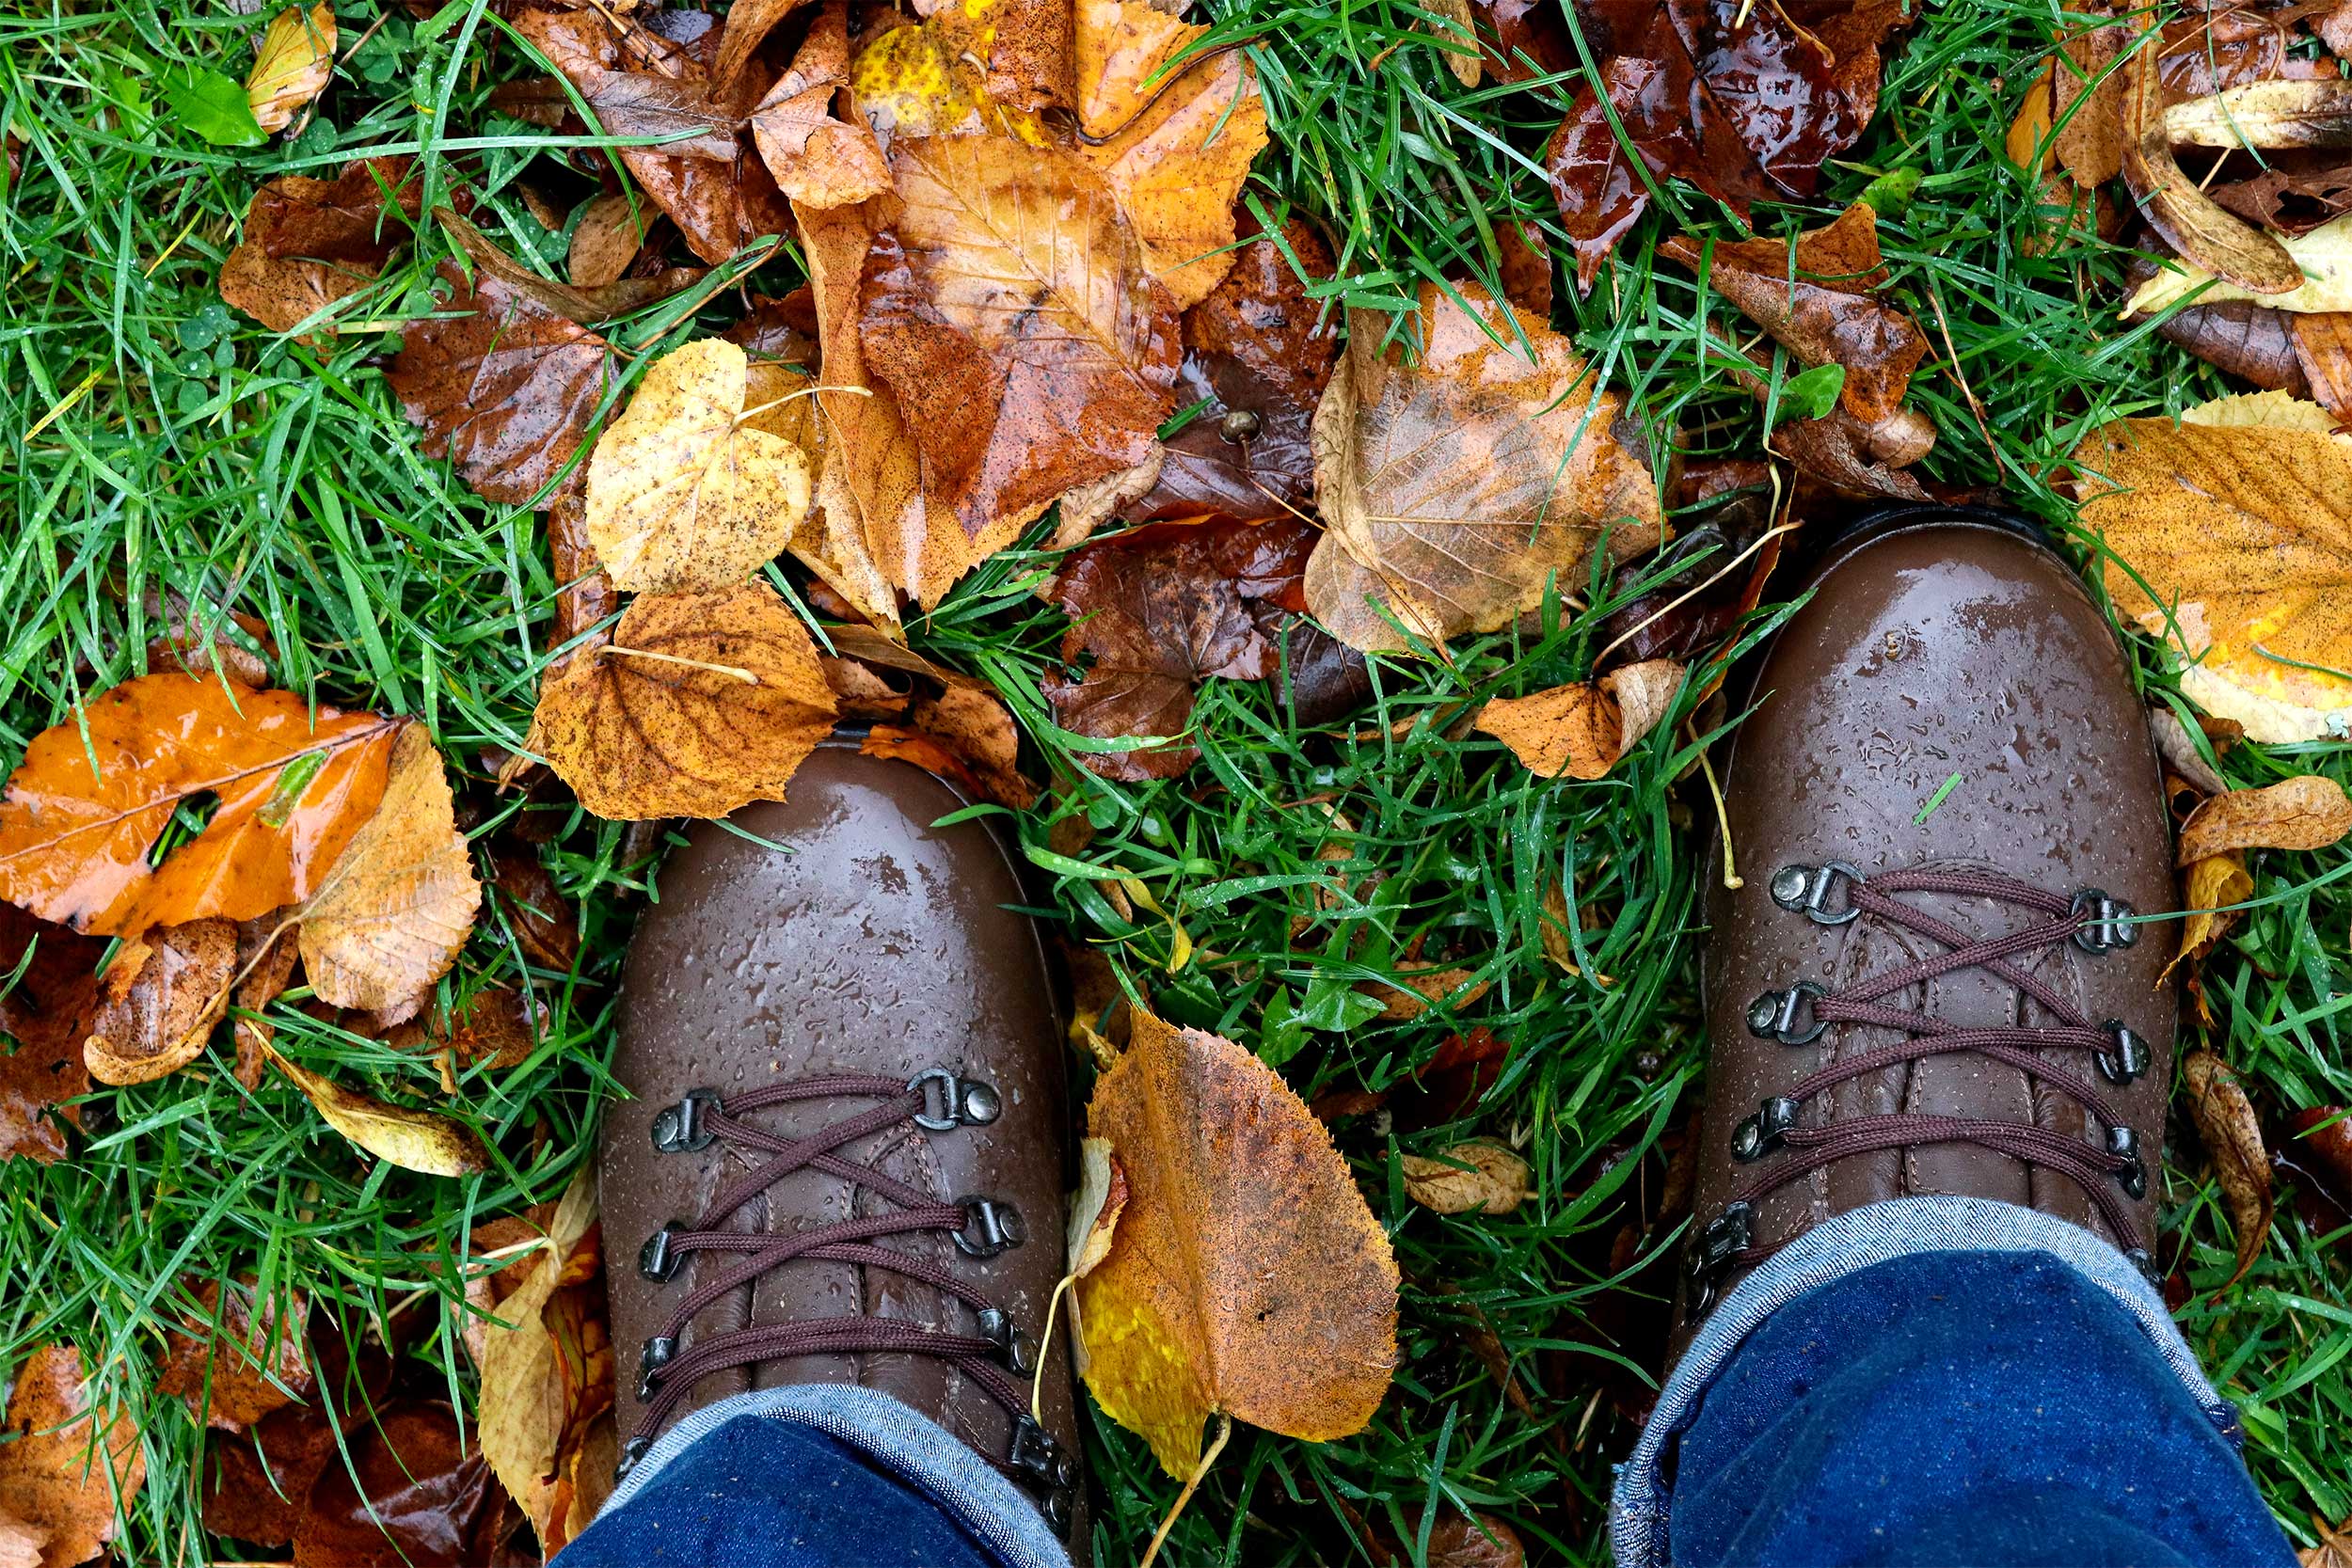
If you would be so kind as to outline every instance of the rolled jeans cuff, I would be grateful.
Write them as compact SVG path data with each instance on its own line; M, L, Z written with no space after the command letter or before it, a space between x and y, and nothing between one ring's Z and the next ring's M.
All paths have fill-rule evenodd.
M1714 1307L1668 1377L1632 1452L1615 1470L1610 1530L1618 1568L1666 1568L1670 1561L1668 1522L1672 1493L1663 1469L1672 1446L1695 1419L1707 1391L1746 1340L1774 1311L1806 1292L1856 1272L1915 1254L1936 1252L2039 1253L2065 1264L2122 1306L2221 1433L2235 1445L2244 1439L2234 1408L2213 1389L2155 1290L2116 1248L2076 1225L2040 1212L1999 1201L1953 1196L1921 1196L1886 1200L1845 1212L1807 1231L1762 1263Z
M1019 1487L938 1424L887 1395L854 1385L805 1384L745 1392L699 1408L666 1430L620 1482L605 1505L606 1512L627 1503L700 1438L739 1417L755 1416L796 1422L830 1434L929 1497L1009 1568L1072 1568L1070 1556L1035 1504Z

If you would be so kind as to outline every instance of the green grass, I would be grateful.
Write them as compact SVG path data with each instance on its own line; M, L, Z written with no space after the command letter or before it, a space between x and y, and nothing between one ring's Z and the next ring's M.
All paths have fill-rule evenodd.
M354 1338L391 1313L412 1379L470 1398L447 1255L469 1218L552 1196L591 1146L622 943L650 871L644 841L556 803L491 796L480 753L522 741L555 591L536 517L485 506L417 451L379 374L384 331L342 333L325 356L224 310L213 281L256 184L376 150L421 150L437 191L464 165L484 198L475 219L516 249L557 259L515 191L550 141L482 107L510 63L476 69L496 23L476 8L435 32L395 13L340 79L326 119L292 145L211 150L168 122L158 84L185 63L242 72L253 22L187 0L129 0L0 16L0 112L24 170L0 203L0 425L10 436L0 559L0 762L88 695L142 670L154 588L260 616L277 647L278 683L332 701L420 714L464 768L477 844L526 831L584 927L577 973L544 975L553 1026L529 1064L466 1074L454 1104L501 1153L498 1172L459 1183L364 1167L288 1087L241 1091L217 1053L163 1083L90 1097L87 1143L72 1164L0 1165L0 1367L45 1338L73 1338L143 1422L151 1478L121 1550L133 1561L199 1561L197 1424L151 1388L163 1310L184 1280L242 1275L305 1291ZM1361 1116L1339 1132L1406 1275L1398 1386L1365 1433L1317 1448L1242 1431L1175 1534L1173 1561L1308 1564L1344 1558L1357 1518L1410 1551L1440 1509L1467 1505L1509 1521L1541 1561L1598 1561L1609 1464L1628 1444L1647 1299L1677 1227L1649 1225L1704 1060L1692 968L1712 815L1687 723L1661 733L1600 784L1537 783L1458 722L1470 705L1587 673L1599 616L1641 583L1575 583L1544 637L1468 640L1443 667L1383 661L1375 698L1349 726L1302 732L1270 686L1211 685L1200 705L1202 764L1179 784L1129 788L1080 775L1018 831L1041 847L1057 812L1089 817L1088 863L1142 878L1195 945L1175 974L1170 928L1090 875L1052 883L1067 937L1098 945L1166 1013L1266 1051L1303 1093L1393 1086L1452 1035L1483 1023L1516 1047L1503 1083L1461 1121L1406 1132ZM1765 233L1819 221L1882 172L1919 169L1917 199L1883 231L1897 289L1940 345L1913 395L1942 433L1925 471L1949 483L2003 488L2061 532L2072 516L2050 476L2084 432L2106 418L2171 410L2233 388L2155 338L2113 320L2123 253L2085 241L2033 258L2015 243L2033 196L2001 160L2000 140L2058 8L2021 0L1944 0L1889 69L1880 118L1809 213L1758 210ZM1494 226L1550 214L1536 158L1572 83L1514 93L1455 87L1409 7L1208 0L1227 36L1252 35L1279 144L1255 199L1295 203L1333 231L1345 271L1327 293L1352 307L1392 308L1422 275L1487 271ZM2289 1533L2352 1513L2352 1248L2286 1212L2247 1281L2220 1299L2233 1240L2189 1130L2174 1128L2165 1254L2198 1290L2181 1322L2248 1418L2249 1463ZM2352 853L2260 857L2258 905L2205 972L2214 1045L2279 1108L2352 1101L2340 1019L2351 985ZM1654 216L1588 301L1565 297L1557 317L1653 428L1702 455L1755 452L1757 416L1702 345L1748 341L1749 328L1654 258ZM1017 551L991 562L914 632L917 647L994 680L1050 765L1068 766L1036 695L1061 625L1026 592L1047 559ZM1441 1219L1404 1202L1392 1155L1429 1151L1471 1130L1523 1138L1543 1196L1506 1219ZM309 1019L294 994L272 1011L291 1056L379 1092L438 1100L431 1063ZM1175 1493L1136 1439L1096 1423L1101 1560L1131 1562ZM1392 1024L1350 1011L1355 983L1391 973L1415 945L1491 983L1476 1003ZM428 236L339 315L355 324L418 314L439 239ZM526 967L505 911L492 911L449 985L456 998ZM2344 746L2235 752L2224 768L2240 784L2313 770L2352 778ZM659 311L618 335L634 349L727 321L725 293L691 319ZM1571 974L1543 951L1543 895L1572 886ZM376 19L370 0L338 7L346 43ZM1728 220L1685 189L1692 220L1728 235ZM767 293L794 280L788 254L759 275Z

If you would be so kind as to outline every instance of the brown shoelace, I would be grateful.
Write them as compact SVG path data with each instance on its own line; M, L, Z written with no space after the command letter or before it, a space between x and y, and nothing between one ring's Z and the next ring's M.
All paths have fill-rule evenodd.
M739 1255L688 1292L643 1350L639 1391L644 1420L623 1450L622 1474L637 1462L703 1377L726 1370L800 1356L882 1354L933 1356L948 1361L1006 1410L1014 1432L999 1468L1042 1493L1042 1510L1058 1529L1068 1523L1077 1474L1074 1463L1028 1414L1028 1391L1012 1376L1035 1370L1033 1343L1004 1311L942 1264L877 1243L880 1238L926 1232L946 1233L965 1257L989 1258L1025 1240L1018 1212L990 1197L972 1196L948 1204L839 1152L845 1146L910 1121L927 1135L994 1120L1001 1107L993 1087L934 1068L910 1081L844 1074L777 1084L723 1099L713 1089L697 1089L656 1117L653 1142L664 1153L700 1151L717 1139L771 1156L718 1193L699 1221L666 1225L646 1242L638 1260L642 1275L666 1285L688 1257L702 1253ZM964 1335L861 1313L748 1326L701 1338L681 1353L678 1342L694 1317L771 1271L804 1259L883 1270L929 1286L970 1309L977 1331ZM724 1221L779 1180L803 1168L821 1171L887 1199L893 1210L783 1235L720 1229ZM876 1103L801 1139L781 1138L742 1118L789 1101L873 1099Z
M1947 949L1836 990L1805 980L1757 997L1747 1017L1751 1033L1795 1047L1808 1045L1836 1024L1862 1025L1900 1032L1902 1040L1834 1062L1763 1102L1733 1133L1733 1157L1744 1164L1786 1153L1736 1188L1723 1213L1707 1226L1691 1252L1699 1310L1711 1304L1714 1282L1735 1266L1754 1266L1775 1250L1755 1238L1754 1209L1769 1194L1838 1161L1879 1151L1941 1144L1967 1144L2064 1175L2084 1189L2122 1250L2146 1271L2152 1264L2132 1207L2146 1192L2147 1174L2137 1133L2090 1080L2049 1060L2049 1051L2085 1052L2102 1079L2123 1085L2146 1070L2152 1058L2145 1041L2119 1020L2095 1025L2076 1006L2011 960L2070 942L2095 955L2135 941L2130 908L2092 888L2066 897L1990 873L1906 871L1868 878L1844 863L1782 868L1770 885L1776 905L1823 925L1842 925L1865 913ZM1806 1101L1848 1081L1928 1057L1968 1051L2000 1062L2074 1101L2105 1130L2102 1146L2032 1123L1910 1113L1871 1115L1801 1127L1797 1120ZM2033 1027L1966 1028L1933 1016L1882 1005L1882 998L1969 967L1981 969L2014 987L2056 1022ZM1896 896L1921 892L1986 899L2021 908L2042 920L2006 935L1977 940ZM1842 909L1834 902L1840 884L1848 889Z

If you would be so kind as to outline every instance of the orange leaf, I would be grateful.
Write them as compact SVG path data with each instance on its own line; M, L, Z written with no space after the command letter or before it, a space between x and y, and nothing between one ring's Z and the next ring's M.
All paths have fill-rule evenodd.
M1089 1113L1089 1135L1108 1140L1130 1190L1105 1258L1078 1282L1087 1383L1105 1413L1147 1440L1168 1475L1189 1479L1200 1463L1203 1420L1218 1413L1311 1442L1359 1432L1378 1406L1396 1365L1397 1269L1387 1239L1322 1125L1274 1071L1230 1041L1136 1013L1131 1045L1099 1081Z
M8 1443L0 1443L0 1514L45 1534L40 1560L42 1568L72 1568L95 1557L116 1536L118 1496L126 1512L139 1495L146 1475L139 1433L125 1412L109 1407L101 1442L93 1449L93 1402L79 1354L70 1344L49 1343L35 1350L16 1370L7 1413Z
M2233 790L2203 800L2185 822L2180 834L2176 863L2185 866L2229 851L2251 848L2312 849L2329 847L2352 832L2352 799L2339 784L2319 775L2303 775L2260 789Z
M205 1279L192 1292L204 1315L167 1334L171 1354L157 1376L157 1391L203 1402L198 1413L210 1426L237 1433L310 1392L315 1382L307 1346L308 1302L298 1291L264 1304L257 1318L253 1291L247 1283L232 1284L225 1297L218 1282Z
M890 174L871 128L861 115L847 122L832 114L836 96L848 80L849 52L845 6L835 0L823 8L787 70L755 109L750 121L756 147L782 191L795 202L810 208L831 208L863 201L891 189Z
M246 919L309 896L381 798L397 720L312 705L297 692L256 690L169 673L135 678L92 700L78 717L37 735L0 799L0 897L76 929L112 936L213 916ZM150 869L149 853L182 801L208 793L219 800L205 830ZM305 784L289 784L288 765L313 753L321 759Z
M1613 670L1594 683L1573 683L1522 698L1489 701L1478 715L1474 728L1500 738L1531 771L1545 778L1599 779L1665 716L1682 681L1685 666L1673 659L1652 659Z

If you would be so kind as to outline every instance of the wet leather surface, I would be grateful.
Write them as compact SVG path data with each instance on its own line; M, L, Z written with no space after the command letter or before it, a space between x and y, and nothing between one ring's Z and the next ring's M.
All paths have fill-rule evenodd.
M914 767L828 744L794 776L787 801L747 807L731 825L784 847L773 850L711 821L692 824L659 876L659 901L642 917L627 964L615 1075L637 1097L610 1107L601 1155L604 1227L612 1271L621 1431L634 1432L641 1414L634 1389L639 1351L692 1287L696 1267L725 1267L725 1254L694 1257L666 1287L636 1275L637 1247L667 1220L694 1220L714 1192L763 1158L716 1143L700 1154L655 1152L649 1128L658 1111L698 1085L733 1095L777 1081L850 1072L905 1079L936 1065L985 1079L1002 1092L1004 1112L993 1125L926 1133L906 1123L843 1150L948 1202L975 1194L1010 1201L1025 1225L1025 1243L985 1261L961 1256L937 1232L888 1238L882 1244L924 1253L976 1287L1036 1339L1061 1267L1067 1126L1062 1041L1039 939L1028 918L1004 908L1024 901L1011 862L982 823L929 826L966 803L951 786ZM690 1409L756 1385L852 1382L890 1394L940 1421L992 1459L1004 1456L1011 1425L997 1404L945 1361L878 1354L800 1358L707 1377L696 1385ZM800 1260L761 1276L754 1289L700 1315L680 1342L735 1326L865 1312L970 1334L970 1312L929 1287L855 1265ZM778 1182L735 1216L739 1227L773 1232L811 1228L888 1206L823 1173L806 1169ZM751 1118L780 1136L809 1134L873 1103L839 1100L779 1106ZM1076 1452L1068 1355L1049 1357L1043 1408L1049 1432Z
M1827 927L1776 907L1767 889L1776 867L1840 859L1869 874L1924 867L1997 871L2062 895L2098 886L2147 914L2174 909L2169 834L2153 742L2113 633L2058 557L1997 527L1942 521L1892 529L1835 550L1819 571L1817 595L1782 631L1756 677L1760 707L1738 731L1724 783L1729 829L1744 887L1710 889L1705 982L1712 1047L1693 1224L1703 1226L1755 1170L1728 1157L1732 1129L1760 1102L1837 1058L1895 1042L1893 1031L1845 1025L1801 1048L1756 1038L1746 1029L1745 1009L1759 993L1810 978L1837 988L1942 949L1871 916ZM1759 1205L1757 1242L1778 1245L1835 1214L1881 1199L1923 1193L1963 1194L2030 1205L2104 1232L2084 1192L2070 1180L1974 1147L1947 1145L1853 1157L1781 1189ZM2105 1084L2080 1051L2053 1053L2052 1061L2095 1084L2138 1132L2153 1175L2169 1078L2176 1000L2157 980L2175 934L2169 926L2141 926L2136 945L2096 957L2068 946L2027 956L2023 965L2098 1022L2119 1017L2149 1039L2156 1060L2128 1089ZM1802 1125L1899 1111L2026 1120L2100 1141L2074 1101L1986 1057L1953 1053L1852 1081L1806 1103ZM2055 1023L2006 981L1971 968L1883 1001L1972 1026ZM1910 894L1904 899L1976 937L2008 932L2042 918L1992 900ZM1923 823L1916 816L1952 773L1962 777ZM2153 1237L2153 1197L2139 1206L2144 1235Z

